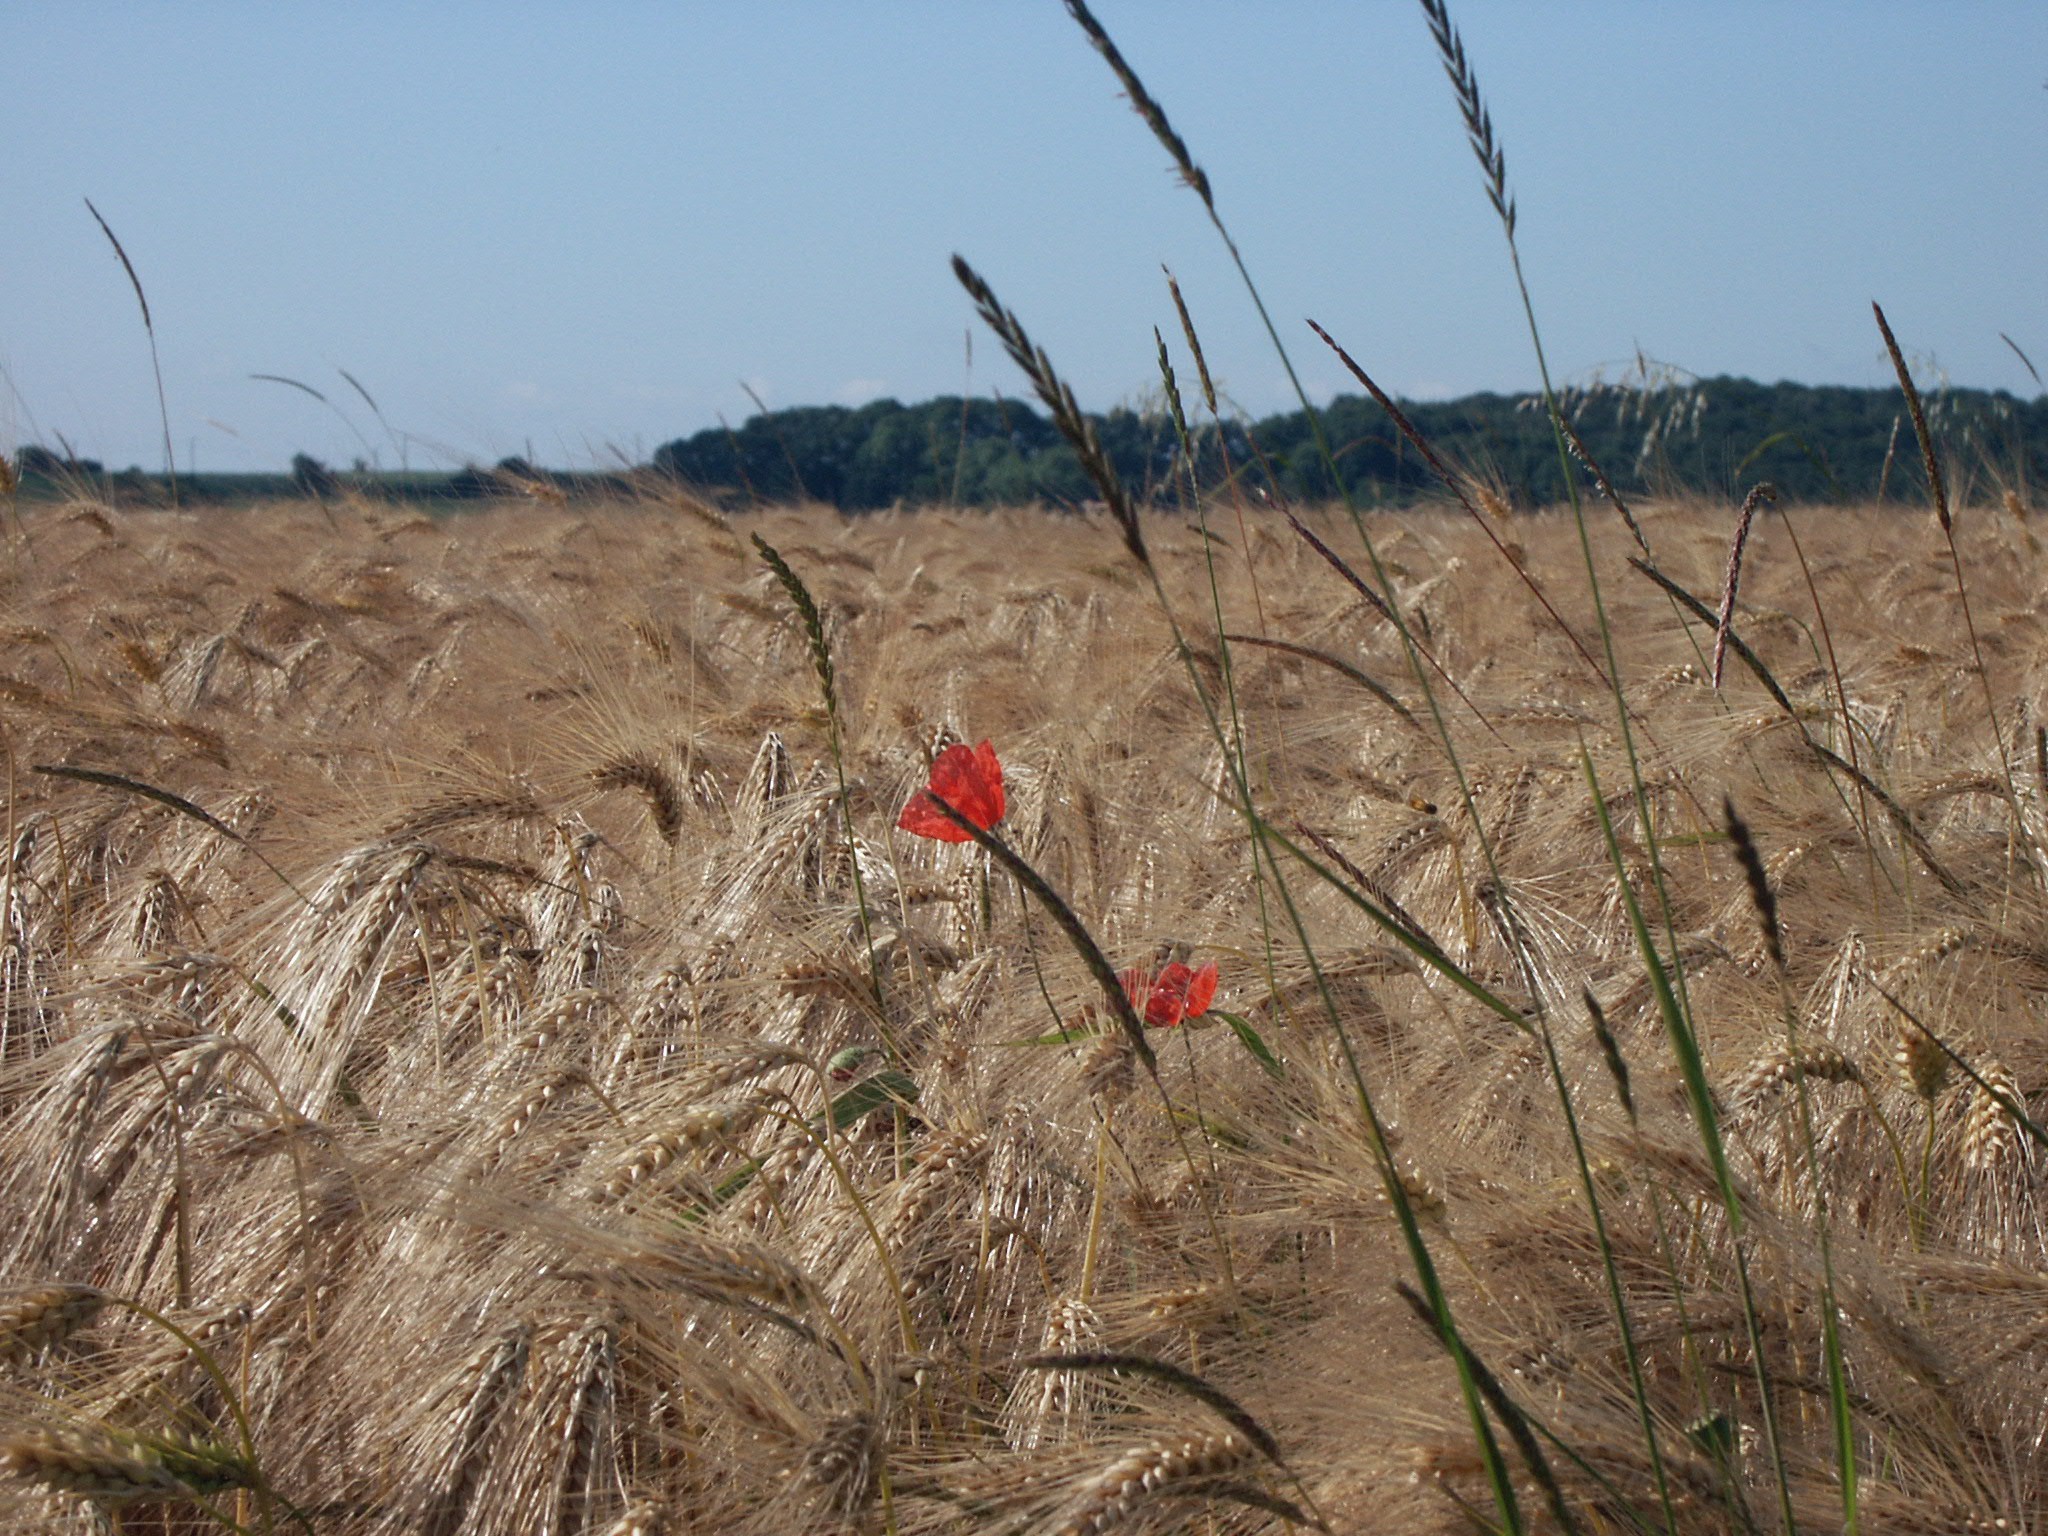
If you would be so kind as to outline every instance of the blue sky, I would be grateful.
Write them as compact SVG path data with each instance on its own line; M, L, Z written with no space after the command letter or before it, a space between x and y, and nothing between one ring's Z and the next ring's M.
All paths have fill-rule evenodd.
M1178 341L1160 264L1179 274L1213 367L1233 399L1257 415L1292 403L1281 368L1204 215L1057 0L664 0L660 3L42 3L14 0L0 131L0 448L63 437L113 467L163 460L147 347L127 281L83 204L90 196L135 259L154 311L176 455L211 470L279 468L295 453L439 467L527 452L551 467L599 464L753 411L745 385L775 407L1024 388L990 337L979 331L946 263L959 250L985 274L1093 409L1136 400L1155 386L1153 325ZM1890 379L1867 306L1876 297L1926 376L2036 393L2004 331L2048 371L2048 5L2027 3L1452 0L1507 156L1526 270L1559 380L1624 368L1637 352L1696 373L1865 385ZM1418 7L1403 0L1098 0L1096 10L1191 147L1314 397L1345 385L1302 322L1316 317L1390 390L1420 397L1531 387L1536 376L1509 266ZM289 375L329 396L322 404L254 373ZM387 429L339 375L345 368L379 401Z

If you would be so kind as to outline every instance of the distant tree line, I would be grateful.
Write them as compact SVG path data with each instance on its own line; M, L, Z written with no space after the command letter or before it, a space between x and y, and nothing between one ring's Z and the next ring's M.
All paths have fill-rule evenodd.
M924 503L1079 505L1098 494L1046 414L1023 401L942 397L919 404L805 407L766 413L661 445L649 468L731 508L809 498L850 512ZM1859 502L1924 495L1920 453L1899 391L1776 383L1641 370L1630 379L1568 389L1558 401L1589 457L1628 495L1697 493L1734 498L1767 479L1793 500ZM1442 491L1431 470L1379 406L1362 396L1339 396L1320 415L1336 470L1334 478L1303 412L1195 423L1186 447L1163 408L1118 408L1090 419L1129 491L1148 503L1183 497L1191 480L1209 494L1236 484L1309 503L1347 492L1362 505L1402 505ZM460 502L513 497L559 500L631 494L648 472L548 471L517 457L447 473L337 469L301 452L285 474L178 476L183 500L249 502L290 495ZM1512 506L1540 506L1563 500L1566 483L1549 417L1539 399L1487 393L1401 407L1438 454ZM1923 397L1957 499L2048 484L2048 398L1944 387ZM167 500L168 481L134 468L110 476L99 462L29 444L14 459L23 495L103 494L145 505Z
M287 473L213 472L198 474L180 468L174 486L181 503L242 505L297 498L325 501L341 497L413 503L462 502L515 498L556 501L627 496L648 483L648 472L553 471L536 468L523 458L510 456L489 467L471 464L457 471L382 470L357 461L353 468L337 468L302 451L293 456ZM15 458L20 493L32 499L83 495L108 499L125 506L167 506L172 498L172 482L164 475L133 467L110 474L101 462L28 445Z
M660 446L653 468L730 502L814 499L851 511L938 501L980 505L1083 502L1096 494L1048 417L1022 401L941 398L912 406L885 399L858 408L804 407L753 416L736 428L710 429ZM1917 494L1923 477L1913 430L1898 391L1718 378L1568 390L1559 402L1591 457L1623 492L1663 494L1688 491L1735 497L1761 479L1798 501L1866 501L1876 496ZM1540 400L1484 392L1444 402L1403 404L1404 412L1439 454L1516 506L1544 505L1564 499L1564 480L1552 427ZM1965 489L2033 485L2048 477L2048 395L2028 401L2003 392L1943 388L1924 399L1947 465ZM1339 490L1300 411L1249 422L1204 423L1193 430L1194 478L1208 490L1232 476L1303 502L1331 498ZM1341 396L1321 414L1343 487L1365 504L1401 504L1438 489L1432 473L1378 405L1363 396ZM1092 419L1112 462L1133 492L1153 501L1181 494L1188 460L1165 411L1117 409Z

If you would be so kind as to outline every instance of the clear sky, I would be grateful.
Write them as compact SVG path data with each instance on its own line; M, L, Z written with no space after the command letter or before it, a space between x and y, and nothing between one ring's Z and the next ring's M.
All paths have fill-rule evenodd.
M433 468L527 452L549 467L593 466L754 411L746 386L776 407L1024 388L995 344L975 323L946 263L961 251L1019 314L1091 409L1136 400L1155 386L1153 326L1179 344L1160 264L1178 272L1223 387L1254 415L1292 404L1282 370L1204 215L1057 0L581 0L577 3L9 0L0 149L0 448L62 437L112 468L163 462L147 346L125 277L83 203L90 196L137 264L156 322L175 453L205 470L282 468L294 452ZM1917 367L1960 384L2038 392L2001 331L2048 369L2048 4L1983 0L1452 0L1507 158L1526 270L1559 380L1649 357L1696 373L1862 385L1890 380L1868 305L1880 299ZM1096 11L1191 147L1314 397L1346 383L1302 322L1316 317L1390 390L1419 397L1532 387L1536 374L1508 263L1418 6L1398 0L1098 0ZM256 373L291 376L327 395L322 404ZM378 400L388 430L339 374L345 368Z

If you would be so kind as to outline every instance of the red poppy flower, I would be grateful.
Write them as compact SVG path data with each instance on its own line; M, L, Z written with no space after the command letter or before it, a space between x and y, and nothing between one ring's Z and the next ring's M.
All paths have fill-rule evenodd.
M1205 1014L1213 1002L1218 983L1218 966L1213 962L1196 970L1180 962L1171 962L1154 977L1143 969L1127 970L1119 975L1133 1008L1140 1011L1148 1027L1170 1027Z
M916 835L946 842L971 842L970 835L946 817L935 802L940 798L971 823L985 831L1003 818L1006 806L1001 765L990 741L985 739L972 749L960 744L948 747L933 761L927 788L914 794L900 815L897 826Z

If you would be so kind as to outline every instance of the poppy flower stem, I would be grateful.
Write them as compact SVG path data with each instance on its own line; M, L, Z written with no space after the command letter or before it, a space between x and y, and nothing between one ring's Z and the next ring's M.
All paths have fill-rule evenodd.
M1043 878L1001 838L977 825L936 792L929 793L929 804L991 855L1031 893L1058 924L1101 987L1116 1018L1132 1043L1133 1049L1155 1081L1158 1075L1156 1055L1146 1036L1144 1024L1131 1003L1118 974L1075 913Z

